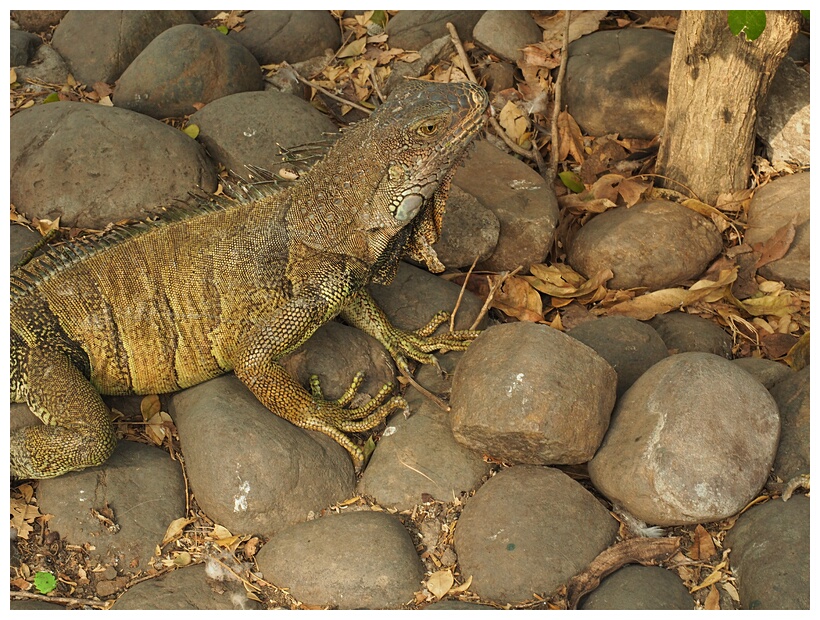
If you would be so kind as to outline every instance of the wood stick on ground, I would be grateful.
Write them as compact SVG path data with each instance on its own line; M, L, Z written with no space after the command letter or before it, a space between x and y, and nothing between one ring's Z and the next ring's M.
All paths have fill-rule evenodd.
M456 315L461 303L467 284L480 256L477 255L467 273L459 294L455 305L450 317L450 323L449 328L451 332L455 331L455 321Z
M550 176L547 180L550 182L554 181L558 170L558 148L559 144L558 135L557 122L560 111L562 95L562 87L568 59L568 48L570 15L571 11L565 11L564 30L561 55L561 61L557 78L555 83L554 96L554 103L551 126L552 145L549 172Z
M74 604L84 606L103 608L109 607L114 601L102 601L90 599L81 599L69 597L48 596L36 593L21 591L13 591L9 593L12 598L23 599L30 599L43 601L52 603L67 604Z

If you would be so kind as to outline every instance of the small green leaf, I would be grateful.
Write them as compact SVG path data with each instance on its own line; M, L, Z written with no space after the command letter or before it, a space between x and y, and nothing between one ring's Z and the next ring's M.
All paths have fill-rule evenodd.
M228 27L224 25L220 25L215 28L215 29L223 34L227 35L229 31Z
M200 131L199 127L195 124L190 124L181 130L185 133L185 134L194 139L198 136Z
M387 15L385 11L381 10L375 10L373 14L370 19L371 22L385 28L387 21Z
M762 33L766 25L766 18L765 11L761 10L751 10L747 11L729 10L727 19L730 30L735 35L739 35L742 31L748 40L752 41L758 38Z
M581 193L584 189L584 185L580 178L576 173L570 171L558 172L559 178L566 187L576 193Z
M54 92L51 92L43 101L43 103L48 103L55 102L59 101L59 97L58 93Z
M34 583L37 590L42 594L47 594L55 589L56 585L56 579L54 575L49 572L40 571L35 574Z
M801 10L801 13L805 20L809 21L810 19L810 11L808 10Z

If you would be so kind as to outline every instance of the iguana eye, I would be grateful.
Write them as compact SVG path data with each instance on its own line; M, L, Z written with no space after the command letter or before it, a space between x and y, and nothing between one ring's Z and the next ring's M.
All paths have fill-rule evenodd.
M433 121L429 121L420 125L417 129L418 133L423 136L428 137L435 135L438 131L440 126L438 122Z

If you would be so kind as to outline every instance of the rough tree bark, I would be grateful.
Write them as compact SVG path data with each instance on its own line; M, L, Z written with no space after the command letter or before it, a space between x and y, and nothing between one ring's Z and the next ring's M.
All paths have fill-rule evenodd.
M734 36L729 29L726 11L684 11L681 15L673 46L666 116L655 171L678 182L661 181L663 186L683 192L680 183L693 191L701 201L713 204L719 194L746 188L750 175L758 110L765 101L773 76L798 31L800 20L799 11L766 11L767 23L762 35L754 41L747 41L744 35Z

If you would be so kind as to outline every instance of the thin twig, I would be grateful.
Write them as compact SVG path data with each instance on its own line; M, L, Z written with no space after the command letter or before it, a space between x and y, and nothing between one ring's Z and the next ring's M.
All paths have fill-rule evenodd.
M453 310L450 317L450 323L449 327L451 332L455 331L455 318L464 294L467 284L480 256L481 255L477 255L467 273Z
M508 272L504 274L493 283L491 278L488 276L490 287L490 291L479 314L469 329L474 330L484 316L488 311L493 299L495 293L506 280L522 270L522 266L519 266L511 272Z
M25 591L12 591L10 594L12 598L25 599L30 599L44 601L53 603L74 604L85 606L90 606L102 608L106 608L111 605L114 601L101 601L89 599L83 599L68 597L49 596Z
M551 126L552 145L549 171L550 175L548 181L552 182L556 178L558 167L558 146L559 144L557 123L561 105L562 93L562 87L568 59L568 48L570 17L571 11L567 10L565 14L563 40L562 45L560 66L554 89L554 103Z
M341 97L316 84L315 84L301 76L289 63L283 63L283 65L291 69L296 77L298 81L313 88L334 100L344 105L348 105L369 115L373 112L372 111L361 105Z
M450 412L450 406L444 401L418 383L412 375L400 365L397 363L397 367L401 373L408 382L410 384L424 396L432 401L445 412Z

